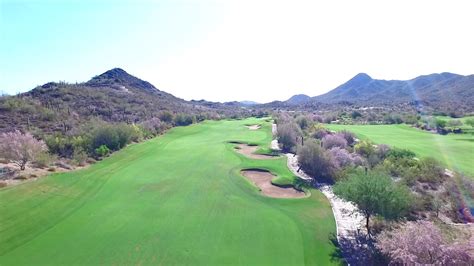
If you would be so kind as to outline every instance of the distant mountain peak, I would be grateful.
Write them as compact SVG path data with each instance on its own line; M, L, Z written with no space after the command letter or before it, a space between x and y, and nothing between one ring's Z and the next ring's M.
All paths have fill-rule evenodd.
M253 101L246 100L238 102L243 105L249 106L256 105L260 104L260 103Z
M311 98L310 96L303 94L298 94L291 97L287 100L286 99L286 103L291 104L295 104L295 105L304 103L305 102L310 100Z
M92 86L98 87L103 86L113 86L115 85L129 87L145 90L151 92L155 92L159 90L148 82L140 79L128 73L124 70L120 68L114 68L99 75L94 77L85 84Z
M346 83L359 84L364 84L369 82L373 80L368 74L364 73L359 73L356 75Z

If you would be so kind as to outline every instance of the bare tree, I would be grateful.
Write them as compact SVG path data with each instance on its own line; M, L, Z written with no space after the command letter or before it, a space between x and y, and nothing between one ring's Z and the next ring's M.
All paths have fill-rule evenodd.
M34 160L42 153L47 151L47 148L45 144L42 140L37 140L29 133L24 134L17 130L10 132L0 134L0 157L1 157L14 163L19 166L21 170L24 170L27 163Z

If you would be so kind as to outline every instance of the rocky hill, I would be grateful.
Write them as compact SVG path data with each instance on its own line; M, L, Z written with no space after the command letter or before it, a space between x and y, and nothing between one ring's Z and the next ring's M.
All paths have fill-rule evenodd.
M151 84L131 75L119 68L114 68L83 83L75 84L52 82L39 86L28 92L14 96L8 96L0 97L0 132L15 129L26 129L30 131L51 132L60 131L65 132L91 119L97 119L109 122L117 122L136 123L156 117L167 111L172 114L188 114L194 116L196 120L243 115L249 110L239 107L216 103L209 105L202 102L186 101L156 88Z

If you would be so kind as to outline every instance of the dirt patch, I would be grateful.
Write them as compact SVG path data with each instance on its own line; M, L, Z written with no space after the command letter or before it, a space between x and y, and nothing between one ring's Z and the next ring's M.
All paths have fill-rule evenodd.
M302 198L306 196L304 192L297 190L292 187L280 187L272 184L271 181L275 176L268 171L260 170L242 170L241 174L250 180L260 189L262 194L269 197L278 198Z
M276 156L267 155L261 154L256 154L255 152L257 151L258 147L259 146L252 146L245 144L240 143L235 146L235 150L239 153L244 155L250 158L255 159L273 159L278 157Z
M245 126L250 130L257 130L261 128L261 126L259 125L248 125L250 126Z
M88 164L84 166L74 167L68 165L64 163L57 163L53 166L43 168L35 167L29 164L25 167L25 170L20 171L20 168L16 164L12 163L0 163L0 187L5 186L9 186L18 184L27 181L32 180L36 180L49 174L55 173L59 173L82 169L88 167ZM65 168L69 167L70 169Z

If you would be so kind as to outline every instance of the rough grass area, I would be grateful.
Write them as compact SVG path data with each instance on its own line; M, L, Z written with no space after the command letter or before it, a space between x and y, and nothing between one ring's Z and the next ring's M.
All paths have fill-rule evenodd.
M370 139L375 142L387 144L395 147L409 149L416 153L418 156L427 157L432 157L442 162L449 168L460 171L474 178L474 134L456 134L440 135L424 131L405 125L326 125L332 130L339 130L346 129L355 133L362 139Z
M339 260L332 257L336 249L329 239L335 232L335 223L329 203L319 191L311 190L311 196L300 199L276 199L263 196L254 185L240 175L241 169L257 168L266 169L278 175L277 184L292 184L296 177L287 169L285 157L269 160L253 160L235 152L234 145L227 142L234 140L261 145L261 151L269 150L271 138L271 123L260 119L249 119L238 121L211 121L187 127L175 128L165 135L143 143L132 145L87 169L69 173L55 174L37 181L0 189L0 265L235 265L317 265L340 264ZM245 124L262 124L262 129L253 131L246 129Z

